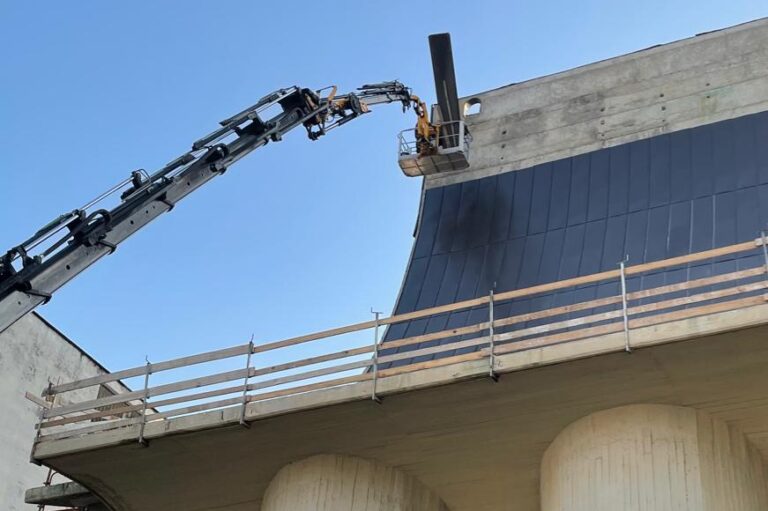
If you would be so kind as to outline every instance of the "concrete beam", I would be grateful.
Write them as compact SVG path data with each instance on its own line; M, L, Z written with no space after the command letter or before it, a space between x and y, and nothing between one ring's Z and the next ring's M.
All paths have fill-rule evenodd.
M89 489L79 483L73 482L67 482L65 483L55 484L37 487L26 490L25 499L25 503L37 505L56 506L60 506L72 508L87 506L100 503L97 497L93 495Z

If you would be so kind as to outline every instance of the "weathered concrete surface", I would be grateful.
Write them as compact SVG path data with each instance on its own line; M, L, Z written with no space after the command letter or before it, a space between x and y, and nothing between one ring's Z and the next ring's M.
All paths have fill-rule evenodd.
M355 457L334 454L314 456L288 465L280 470L267 488L262 509L268 511L449 511L444 503L429 489L420 482L396 469L373 461Z
M738 429L693 408L663 405L642 404L624 406L598 412L582 418L566 427L551 444L544 455L541 472L541 511L610 511L621 509L640 511L718 511L729 509L744 511L761 511L768 508L768 501L762 457Z
M25 489L42 485L49 469L29 463L39 408L24 397L26 391L40 393L50 381L69 381L104 373L105 369L49 324L36 314L29 314L0 335L0 440L0 507L5 511L29 509L24 503ZM59 476L56 483L64 479Z
M141 448L132 437L127 443L98 447L99 437L117 439L106 432L67 443L84 450L89 441L92 449L46 457L45 462L65 472L95 491L119 511L150 511L182 506L188 511L212 509L239 511L259 509L268 483L284 465L319 453L339 453L375 460L414 476L438 494L452 511L478 511L508 509L512 500L517 511L539 511L539 468L545 449L569 423L597 411L633 403L652 403L693 407L740 429L764 457L768 450L768 342L768 326L759 326L691 340L659 345L653 343L667 332L673 336L706 331L707 325L730 320L738 324L740 315L768 320L768 305L664 325L644 332L632 331L637 350L630 354L615 352L622 348L622 335L586 340L578 353L578 342L551 347L566 350L535 350L523 353L517 367L533 369L504 373L497 384L485 377L388 396L381 406L364 399L256 420L247 429L225 420L227 413L207 414L186 418L181 425L212 428L184 433L168 422L169 429L179 433L153 437L148 448ZM458 379L465 376L463 364L446 368ZM466 364L470 371L487 369L487 361ZM47 451L65 443L48 441ZM607 342L615 353L602 355L607 347Z
M75 482L66 482L44 486L27 489L25 497L25 502L29 504L53 506L74 507L82 507L95 505L99 503L98 499L85 487Z
M426 187L434 187L528 167L603 148L761 111L768 110L768 18L587 65L571 70L462 98L462 104L480 101L481 113L465 118L473 137L470 166L467 170L431 176L426 179Z

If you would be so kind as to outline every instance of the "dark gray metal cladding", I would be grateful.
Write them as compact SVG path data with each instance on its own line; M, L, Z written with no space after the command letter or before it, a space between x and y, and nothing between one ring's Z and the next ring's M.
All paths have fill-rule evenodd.
M633 142L528 168L453 185L426 190L415 244L395 313L399 314L487 295L493 287L497 293L614 269L626 254L629 266L733 244L759 237L768 220L768 111ZM730 256L627 279L629 292L762 265L762 256L756 251L746 256ZM487 321L488 307L470 310L438 315L391 326L385 334L383 355L458 341L457 337L387 351L385 342ZM619 280L495 304L494 317L499 318L619 294ZM396 362L392 366L433 359L434 354ZM478 349L473 347L438 355L449 356ZM586 315L603 311L595 308L571 316ZM536 325L534 321L516 328Z
M461 120L455 74L450 34L446 33L429 35L429 41L437 99L443 123L448 123ZM441 144L445 143L449 147L454 147L458 145L458 135L454 124L446 124L444 128L446 137L441 140Z

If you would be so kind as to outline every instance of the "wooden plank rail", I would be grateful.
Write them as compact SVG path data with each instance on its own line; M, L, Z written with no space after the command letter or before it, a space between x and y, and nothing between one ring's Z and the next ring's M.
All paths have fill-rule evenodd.
M630 329L666 323L672 321L739 309L761 304L766 302L766 296L756 296L713 304L669 313L630 320ZM621 322L611 323L611 324L536 338L500 346L494 352L498 354L504 354L536 348L618 332L624 331Z
M323 376L352 370L365 368L371 365L371 361L368 359L357 361L329 367L276 378L248 385L248 390L258 390L309 379L311 379Z
M67 429L60 431L45 434L40 436L40 440L49 441L101 431L140 424L144 418L137 417L108 421L98 422L94 424L86 426L81 426L75 429Z
M765 274L766 268L761 267L682 282L627 294L628 300L632 300L657 296L730 281ZM614 296L528 313L495 320L494 327L502 327L525 322L592 309L609 305L620 304L622 300L621 295ZM456 336L480 332L489 328L489 322L483 322L478 324L410 337L388 342L382 348L387 350L431 341Z
M176 392L244 378L252 374L253 369L241 369L217 374L205 377L191 379L149 388L146 393L148 397ZM47 411L45 418L64 415L75 412L116 404L120 404L128 400L141 399L146 395L144 389L138 391L134 391L69 405L52 408Z
M42 428L47 428L108 417L113 417L128 413L141 411L144 407L143 403L134 405L130 405L108 410L101 411L60 419L51 420L43 422L40 426ZM220 389L176 397L152 402L150 406L155 408L177 404L235 393L243 391L243 385L238 385Z
M626 268L626 275L630 276L727 255L731 255L751 250L762 246L762 239L758 238L753 241L643 264ZM617 280L620 276L619 270L611 270L590 275L499 293L494 298L498 302L552 291L610 280ZM254 353L262 352L300 344L311 341L372 328L376 325L375 321L367 321L347 326L326 330L263 345L254 350ZM464 301L426 309L380 319L379 325L388 325L488 304L489 297L481 297Z
M453 342L430 347L407 351L391 355L380 357L378 362L384 363L442 353L464 348L488 344L490 339L486 336L466 340Z
M627 311L629 316L705 301L712 300L768 288L768 282L763 281L755 283L742 285L717 291L709 292L682 298L672 299L645 305L630 307ZM498 342L502 342L539 333L546 333L571 327L603 322L622 317L622 310L617 310L547 324L514 331L497 335L495 338Z
M487 358L491 355L490 319L475 324L416 335L387 342L379 347L377 372L371 371L373 345L358 346L261 367L245 367L95 399L87 399L56 406L33 395L29 399L42 407L45 419L38 426L41 430L40 442L156 421L206 411L370 381L402 374ZM632 329L765 303L766 278L766 266L760 266L626 293L628 326ZM494 356L590 338L623 331L623 296L620 294L494 319ZM134 377L182 368L245 355L251 356L363 330L489 305L491 297L485 296L371 321L367 321L259 345L246 344L142 366L53 386L42 395L50 396ZM742 253L762 247L761 238L752 241L625 268L626 277ZM621 275L618 269L500 293L493 296L494 304L612 280L618 282ZM161 399L149 399L238 380L242 383ZM722 289L704 290L699 288L721 285ZM685 293L673 298L663 298L671 293ZM411 363L386 367L405 360ZM361 374L343 374L364 369ZM317 366L308 370L296 371L309 366Z
M374 351L371 345L362 347L339 351L326 355L322 355L298 361L291 362L251 371L251 377L256 377L342 358L366 354ZM98 419L103 417L116 416L127 413L143 410L143 404L140 404L125 406L104 411L95 412L78 416L44 422L40 427L44 428L68 424L88 420ZM150 402L149 406L154 407L167 406L180 403L224 395L243 391L243 386L239 385L221 389ZM124 400L125 393L119 396ZM370 365L369 361L364 365Z
M353 356L364 355L373 351L373 345L349 349L336 352L326 355L322 355L305 359L272 366L267 368L259 369L254 372L253 376L260 376L302 367L319 363L346 358Z
M151 365L153 373L176 368L184 367L196 364L233 357L247 353L250 348L250 344L246 344L238 346L180 358L158 363ZM146 371L146 365L142 365L137 367L101 375L73 382L53 386L46 392L49 394L55 394L84 388L95 385L106 383L137 376L143 376Z
M715 276L686 281L684 282L633 292L627 294L627 300L634 300L685 290L738 280L765 274L767 269L764 265L759 267L733 272L721 274Z

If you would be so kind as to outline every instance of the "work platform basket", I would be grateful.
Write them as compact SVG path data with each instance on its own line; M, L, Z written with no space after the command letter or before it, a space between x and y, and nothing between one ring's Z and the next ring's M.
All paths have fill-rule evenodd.
M472 138L463 121L452 121L438 125L437 145L429 151L422 151L417 141L415 129L403 130L398 136L398 162L401 169L407 176L416 176L463 170L469 167L469 151Z

